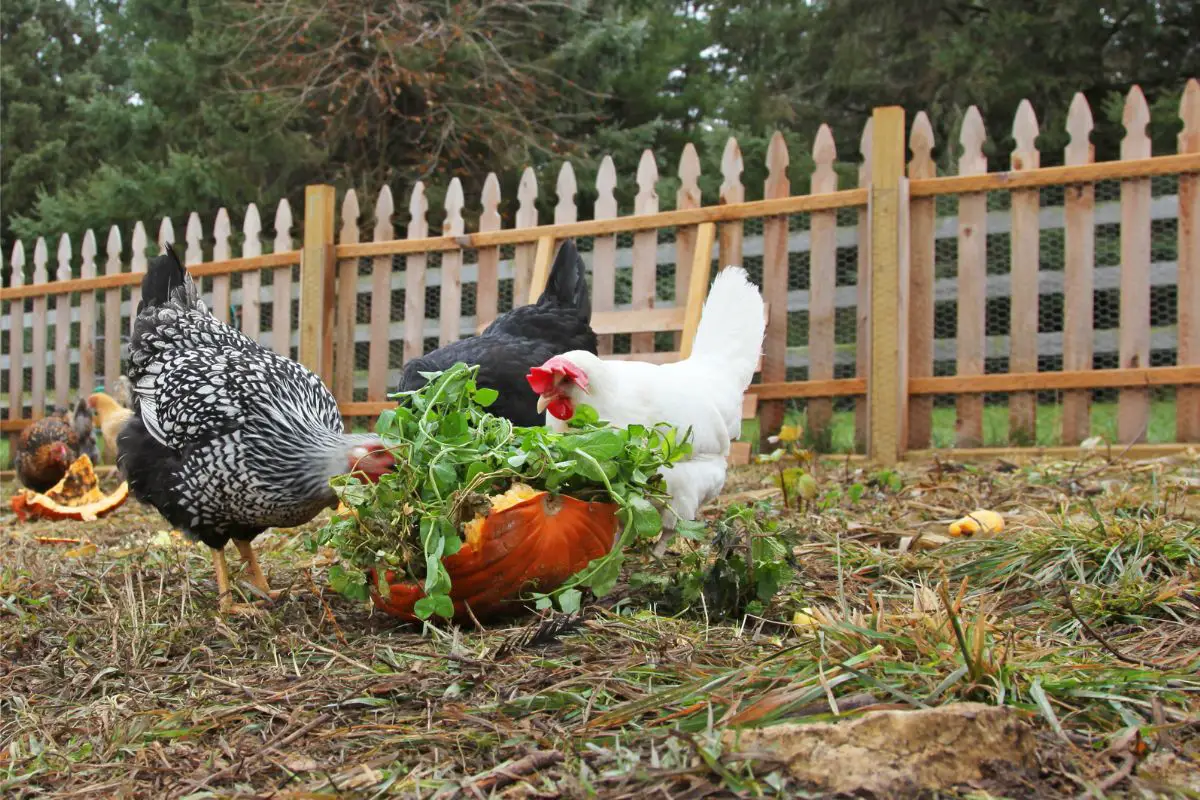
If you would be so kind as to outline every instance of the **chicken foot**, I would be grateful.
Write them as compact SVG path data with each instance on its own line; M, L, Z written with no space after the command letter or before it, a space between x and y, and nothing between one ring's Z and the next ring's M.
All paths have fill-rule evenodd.
M250 542L239 540L234 540L235 545L245 564L248 578L253 585L272 600L277 599L281 595L281 591L271 589Z
M218 609L223 614L250 615L264 613L255 603L234 603L228 565L222 548L212 550L218 593ZM265 577L248 542L236 542L238 548L246 562L250 580L257 588L262 589L266 584ZM279 596L277 592L271 592L269 588L265 590L272 600ZM245 551L249 551L248 558Z

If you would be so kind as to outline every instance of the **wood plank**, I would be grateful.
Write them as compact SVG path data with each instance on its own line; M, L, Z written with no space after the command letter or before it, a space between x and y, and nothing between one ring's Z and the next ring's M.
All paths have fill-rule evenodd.
M819 381L804 381L754 384L748 388L748 393L756 395L761 400L815 398L850 397L867 394L868 382L866 378L850 378Z
M1095 252L1094 184L1075 184L1066 188L1064 199L1064 290L1063 369L1067 371L1091 370L1093 364L1093 320ZM1094 122L1085 95L1077 92L1071 104L1067 120L1070 141L1065 150L1065 163L1070 166L1089 165L1094 159L1094 148L1089 139ZM1062 441L1068 445L1078 444L1089 436L1091 391L1070 391L1063 394Z
M762 352L763 367L761 380L769 382L781 382L787 379L788 290L789 272L788 247L788 216L775 216L763 220L763 275L761 288L769 318L766 328ZM776 131L771 138L767 152L767 176L764 182L764 198L771 199L789 196L791 192L788 170L790 159L785 140L780 132ZM773 401L763 404L760 417L759 436L762 441L778 432L783 423L786 409L785 401ZM830 182L819 184L814 175L812 192L827 191Z
M308 185L305 194L304 242L302 254L300 287L299 362L320 376L328 383L328 371L331 366L325 358L326 349L322 340L326 336L332 346L332 325L328 323L331 298L326 298L327 275L335 266L333 246L336 193L330 185Z
M734 441L730 445L730 450L727 457L727 463L732 466L741 466L749 464L751 459L752 453L750 442Z
M106 390L111 390L116 384L121 374L120 354L121 350L121 289L111 288L104 291L104 334L105 338L104 353L104 384ZM106 277L113 277L121 274L122 266L122 244L119 228L114 225L110 229L106 244L106 256L105 273Z
M634 234L631 253L632 259L631 301L634 310L646 310L654 308L657 298L657 229L641 230ZM656 188L658 177L657 165L652 150L643 150L635 179L640 190L635 196L634 215L656 214L659 209L659 200ZM646 333L638 333L631 336L631 353L651 353L655 350L654 335Z
M758 414L759 404L759 399L758 395L748 391L743 397L742 411L741 416L742 420L747 420L756 418Z
M835 328L835 298L837 283L836 211L819 211L811 214L809 334L809 379L818 381L834 379ZM815 139L813 157L816 169L812 177L812 191L824 193L837 191L837 177L834 167L836 152L832 133L827 125L822 124ZM833 402L827 398L814 398L807 403L807 426L811 436L820 437L830 428L833 416Z
M262 275L261 270L252 270L242 274L241 331L257 342L261 342L261 297ZM247 207L243 222L242 258L254 258L262 255L261 227L261 219L255 203L250 203Z
M389 329L391 321L392 291L391 287L392 259L386 256L373 259L371 264L370 339L368 346L368 378L367 401L385 401L389 388L389 368L391 345ZM374 241L387 241L395 238L395 234L392 219L394 212L394 202L390 187L385 184L381 189L375 207Z
M931 197L915 198L910 203L910 288L911 306L908 336L910 377L926 377L933 375L934 353L936 219L936 199ZM936 177L937 168L932 156L934 133L927 115L922 111L914 119L910 139L911 160L908 165L909 185L918 180ZM928 447L932 440L933 398L913 397L909 401L907 447L917 449Z
M1121 229L1120 238L1121 260L1119 363L1123 368L1140 368L1150 366L1150 295L1149 274L1151 251L1151 221L1150 217L1151 183L1148 178L1132 178L1123 181L1121 187ZM1121 145L1122 159L1144 159L1150 157L1150 140L1145 130L1150 120L1149 108L1139 87L1135 85L1130 91L1125 105L1123 122L1126 133ZM1118 441L1123 444L1144 441L1150 420L1150 395L1147 389L1122 389L1119 394L1117 415Z
M1178 240L1178 364L1183 365L1200 365L1200 228L1200 175L1180 175L1178 194L1179 209L1177 230ZM1178 138L1179 152L1200 153L1200 81L1194 78L1188 81L1182 97L1179 115L1184 123ZM1176 391L1176 435L1179 442L1200 442L1200 387L1182 387Z
M985 370L986 336L987 198L986 193L976 192L959 197L958 221L957 324L956 336L957 342L956 374L960 377L982 375ZM978 107L972 106L964 119L960 140L964 152L959 161L959 173L963 175L984 174L987 168L982 148L986 136ZM960 395L957 404L956 443L958 447L977 447L983 444L983 398L975 395Z
M741 179L745 167L740 147L735 138L730 137L727 141L721 160L722 183L720 187L719 202L725 207L745 203L745 189ZM744 226L741 218L728 218L719 228L718 263L718 272L729 265L743 265L743 240Z
M661 352L612 354L605 355L601 360L610 361L639 361L654 364L663 364L672 363L681 360L681 356L680 352L666 351Z
M872 128L872 178L870 214L871 234L871 341L869 395L870 458L885 464L895 463L902 453L906 439L907 407L905 352L908 339L906 298L908 293L907 233L901 226L908 226L904 168L905 117L903 107L892 106L874 109Z
M634 310L594 312L591 321L592 328L598 335L620 333L682 331L686 323L686 311L684 307L672 307L643 310Z
M529 293L526 303L531 304L536 303L544 290L548 281L550 268L555 252L555 240L551 237L544 237L538 240L536 246L532 276L530 283Z
M1017 172L994 172L980 175L950 176L914 181L910 187L910 196L917 197L992 191L1007 191L1017 189L1096 182L1106 180L1124 179L1200 172L1200 154L1188 154L1135 158L1118 161L1041 168L1037 170Z
M96 365L96 297L94 292L84 292L80 297L79 391L81 396L91 395L95 387ZM98 250L94 232L89 229L84 236L81 248L82 261L80 274L82 278L96 277L96 257Z
M352 401L355 366L355 353L354 330L357 320L357 299L359 268L358 259L338 260L335 266L337 272L336 295L333 299L335 310L334 328L331 332L334 346L333 381L332 392L339 401ZM360 237L359 224L361 213L356 191L349 188L343 199L341 213L341 225L338 234L338 243L353 244L358 243Z
M446 251L442 256L441 275L439 321L439 346L445 346L458 340L460 332L462 297L461 277L463 258L462 250ZM461 181L456 177L451 180L445 201L445 219L443 223L443 235L460 236L465 232L465 225L462 213L465 202Z
M514 255L513 308L518 307L526 303L529 293L529 287L532 275L536 240L545 235L551 235L550 231L543 231L517 245ZM538 190L535 174L530 166L523 173L518 189L518 208L515 221L516 229L529 233L538 228L538 213L536 202ZM470 237L462 237L463 242ZM561 226L549 226L555 228Z
M593 242L593 263L592 300L593 313L611 311L615 304L616 242L616 235L597 235ZM596 186L598 194L594 209L594 220L608 222L617 219L618 208L615 193L617 179L614 163L611 156L606 155L602 160L597 176ZM605 355L612 352L612 335L600 335L598 339L598 355Z
M856 377L866 377L870 372L870 220L866 208L860 208L857 212L857 274L855 291L857 306L855 310L856 326ZM869 406L867 398L863 396L855 399L855 450L860 453L867 452L869 435ZM859 168L858 187L867 188L871 185L871 160L872 121L868 118L860 140L860 151L862 162Z
M500 250L498 246L489 246L478 249L477 255L476 315L481 331L495 319L497 315L499 292L499 272ZM482 208L479 225L480 232L491 232L500 230L502 222L498 209L501 199L500 186L496 173L489 173L484 185L481 198Z
M867 189L849 189L826 195L798 195L783 199L744 202L662 212L642 217L632 216L584 221L561 225L543 225L485 233L468 234L461 237L434 237L418 240L401 240L389 243L365 243L338 249L338 257L343 258L417 252L430 252L495 245L531 244L543 236L552 235L557 239L605 235L712 222L731 222L760 217L795 214L823 210L865 206Z
M231 303L231 276L227 274L217 274L213 279L212 314L221 322L228 323ZM231 222L226 209L222 208L218 211L214 226L214 243L213 260L232 260L230 246ZM194 215L198 234L200 228L198 215ZM194 263L202 263L203 257L198 253L198 257ZM192 224L189 219L189 231Z
M911 451L905 455L905 461L918 462L930 462L934 459L960 461L983 461L1002 458L1009 461L1049 458L1057 459L1082 457L1088 455L1093 458L1105 458L1121 456L1124 461L1145 460L1187 454L1189 445L1183 443L1136 444L1128 448L1115 446L1109 448L1084 451L1077 446L1031 447L1025 448L1003 447Z
M1193 385L1200 384L1200 366L1178 366L1172 367L1124 368L1101 370L1013 373L982 375L970 377L949 376L909 379L909 393L918 395L957 394L977 394L990 392L1043 391L1081 389L1104 389L1138 387Z
M56 406L67 407L71 388L69 355L71 336L71 294L61 294L56 296L55 310L54 393ZM57 251L57 263L56 280L67 280L71 279L71 269L72 247L68 234L62 234Z
M292 278L292 265L284 265L275 267L273 274L272 301L272 346L275 351L286 357L291 356L292 304L291 296ZM283 198L278 205L275 218L275 236L272 255L294 254L291 232L293 221L292 213L287 199Z
M424 354L425 292L427 262L428 256L423 252L414 252L405 258L405 328L402 360L406 363ZM427 236L428 230L426 218L428 206L422 182L418 181L414 186L409 203L410 221L407 228L408 239L417 239Z
M39 286L31 285L0 290L0 300L9 300L58 294L102 290L132 286L139 286L144 276L144 269L142 273L120 273L91 278L81 278ZM190 267L189 272L196 278L214 275L230 274L284 265L290 266L301 263L301 251L293 251L270 254L251 259L236 259L220 262L211 262Z
M24 300L16 300L9 303L8 310L10 329L8 335L10 360L9 369L9 392L8 419L13 420L24 417L24 363L25 347ZM10 261L11 268L10 279L10 286L16 288L24 284L25 253L24 244L18 239L13 245ZM14 451L10 449L10 458Z
M696 248L691 270L691 282L686 303L680 357L685 359L690 356L708 290L712 259L712 250L716 236L716 226L712 223L704 223L698 227Z
M44 416L46 408L46 387L47 305L47 297L43 295L34 298L31 321L32 329L32 364L31 397L32 418L36 420ZM48 283L48 277L46 264L48 256L45 240L39 237L36 242L34 252L34 270L32 278L33 285Z
M1039 317L1040 228L1039 224L1040 194L1039 189L1021 189L1011 192L1010 272L1011 282L1010 325L1010 372L1036 372L1038 368L1037 342ZM1013 135L1016 145L1011 155L1011 165L1014 171L1037 169L1041 162L1035 141L1038 134L1037 120L1032 106L1028 100L1022 100L1014 118ZM1033 393L1014 393L1009 396L1010 419L1009 440L1013 445L1028 445L1036 442L1037 396Z
M676 193L676 210L700 208L702 204L702 192L698 182L701 174L701 166L697 150L692 142L687 142L684 147L678 169L678 175L680 186ZM675 304L680 307L684 306L690 285L690 270L694 256L696 241L696 226L682 226L676 229L675 246ZM675 350L681 346L682 331L673 337Z

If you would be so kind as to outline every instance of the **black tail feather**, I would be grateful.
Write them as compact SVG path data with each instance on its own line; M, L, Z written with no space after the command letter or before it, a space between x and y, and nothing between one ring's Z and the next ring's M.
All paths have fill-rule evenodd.
M166 244L166 253L152 259L149 263L147 271L142 283L142 297L137 309L139 314L144 308L162 305L168 302L176 290L187 285L187 271L170 244Z
M586 278L586 268L573 240L567 239L562 243L554 260L546 285L538 304L552 302L560 306L575 309L578 317L586 321L591 319L590 296Z

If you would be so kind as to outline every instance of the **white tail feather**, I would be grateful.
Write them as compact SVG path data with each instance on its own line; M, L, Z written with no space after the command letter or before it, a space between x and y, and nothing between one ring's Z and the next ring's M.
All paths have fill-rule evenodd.
M703 309L690 358L721 364L723 373L736 383L737 392L743 392L752 380L761 352L765 329L765 313L761 292L748 278L746 271L739 267L729 266L718 274L712 285Z

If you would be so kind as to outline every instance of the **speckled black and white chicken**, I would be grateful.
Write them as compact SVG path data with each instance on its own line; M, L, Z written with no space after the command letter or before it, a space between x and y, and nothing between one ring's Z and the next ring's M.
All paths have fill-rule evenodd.
M232 539L246 564L247 577L262 593L272 594L251 546L252 539L270 527L292 527L309 521L324 508L337 503L329 482L334 476L353 472L371 481L394 468L394 459L376 436L346 434L335 399L314 372L262 346L211 316L186 270L171 250L151 261L142 288L126 372L132 384L134 416L118 436L118 462L136 498L155 507L175 527L212 548L222 612L248 610L248 606L234 605L223 550Z

